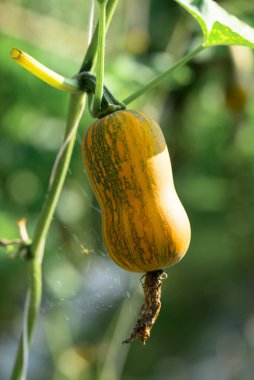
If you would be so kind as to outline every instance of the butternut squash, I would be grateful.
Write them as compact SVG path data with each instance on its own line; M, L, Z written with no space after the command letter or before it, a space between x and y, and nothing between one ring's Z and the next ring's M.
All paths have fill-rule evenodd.
M186 213L177 195L174 185L169 154L163 134L157 123L144 113L131 110L121 110L99 119L92 124L84 135L82 146L82 152L84 164L93 189L100 205L102 213L102 221L103 239L109 254L116 263L126 270L137 272L149 272L159 270L170 266L176 263L183 257L187 250L190 242L190 224Z

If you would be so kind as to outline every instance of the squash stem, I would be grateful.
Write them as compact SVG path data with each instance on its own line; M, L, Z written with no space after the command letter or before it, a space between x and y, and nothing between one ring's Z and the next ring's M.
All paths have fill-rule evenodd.
M144 291L145 301L141 308L140 315L131 335L130 338L126 339L123 343L131 343L138 338L142 340L144 346L150 336L151 330L155 323L159 314L161 307L161 289L162 279L165 278L165 273L161 270L157 270L155 271L147 272L145 275L145 280L142 284Z
M105 85L103 85L102 92L101 104L99 109L94 110L93 106L93 102L94 96L96 89L97 80L95 76L89 73L85 72L81 72L75 76L78 80L79 86L82 90L88 94L89 106L89 110L92 116L96 118L99 118L109 114L118 110L126 109L125 105L116 99Z
M103 93L104 71L104 57L105 49L106 19L106 10L107 0L103 0L100 6L101 8L100 12L99 25L98 41L97 48L98 56L96 72L96 79L97 77L96 84L95 93L93 107L93 114L95 114L100 110Z

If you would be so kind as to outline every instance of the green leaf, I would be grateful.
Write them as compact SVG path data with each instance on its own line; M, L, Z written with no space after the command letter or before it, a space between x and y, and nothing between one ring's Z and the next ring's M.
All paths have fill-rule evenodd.
M228 45L239 45L254 48L254 29L248 25L231 15L212 0L174 0L177 2L191 14L199 23L202 29L204 37L203 46Z

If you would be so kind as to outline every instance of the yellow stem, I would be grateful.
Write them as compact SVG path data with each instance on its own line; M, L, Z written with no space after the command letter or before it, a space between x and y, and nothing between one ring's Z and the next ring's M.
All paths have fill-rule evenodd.
M79 93L81 92L79 88L77 80L70 78L66 78L50 69L45 66L32 57L28 54L14 47L10 52L11 58L15 60L17 63L49 85L63 91L71 93Z

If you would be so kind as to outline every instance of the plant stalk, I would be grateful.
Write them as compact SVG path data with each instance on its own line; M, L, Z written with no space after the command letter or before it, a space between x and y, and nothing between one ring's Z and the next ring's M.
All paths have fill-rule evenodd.
M104 56L105 48L106 16L106 10L107 0L104 0L100 6L101 8L100 12L99 25L98 35L97 54L98 55L96 71L96 84L94 100L93 105L93 114L95 114L100 110L103 92L104 72Z
M142 95L149 90L150 90L155 87L158 83L164 79L170 74L177 69L183 66L184 65L200 52L205 48L205 47L201 45L183 57L168 69L154 78L146 85L141 88L126 98L122 101L126 106L138 98Z
M28 286L30 294L28 305L28 318L24 322L26 326L27 338L23 330L15 363L12 375L11 380L26 380L26 375L23 369L27 367L27 359L24 353L28 351L30 346L33 333L38 316L40 308L42 288L42 271L41 266L43 257L46 238L50 225L63 185L68 169L75 141L79 122L83 113L85 104L85 94L73 94L71 97L65 135L67 135L71 129L75 130L59 162L52 185L47 195L35 229L31 250L32 258L28 260L28 276L29 282Z
M72 136L61 158L55 171L55 175L45 201L42 211L35 229L31 248L34 256L38 261L42 262L42 251L41 246L46 238L51 221L59 198L68 169L74 145L77 131L80 120L84 110L86 96L84 94L80 95L71 95L69 110L66 127L65 136L64 141L72 130Z
M84 72L82 71L88 72L92 70L94 68L97 51L98 36L99 30L99 23L97 23L91 42L87 50L84 60L82 64L79 72ZM107 32L109 26L114 13L117 6L118 0L108 0L106 10L106 21L105 25L106 31Z
M31 342L32 336L36 323L41 301L42 285L42 276L41 263L38 262L38 260L30 259L28 265L28 274L29 284L27 294L24 317L22 334L20 338L19 345L14 366L11 377L11 380L24 380L26 379L28 363L29 349Z
M11 380L26 380L26 374L28 363L28 359L29 351L34 330L39 314L41 301L42 283L42 270L41 266L44 253L44 248L47 235L54 212L64 183L71 158L79 122L84 111L86 95L81 93L75 93L71 95L66 127L65 137L68 141L56 167L54 173L48 192L45 199L43 207L36 226L31 247L31 257L28 261L28 294L24 317L23 329L19 343L13 370L11 376ZM97 36L93 35L91 45L94 45L88 51L83 62L88 62L93 67L97 50ZM118 0L109 0L110 6L110 11L106 17L106 25L108 26L114 12Z

